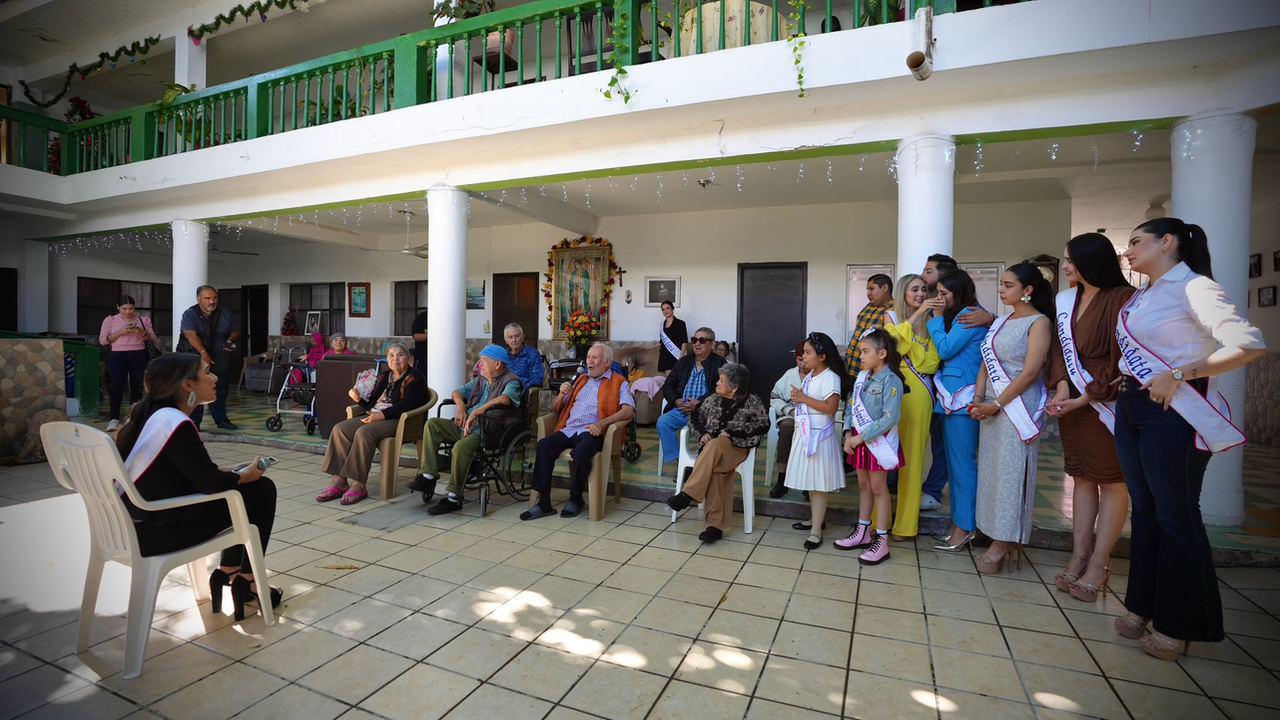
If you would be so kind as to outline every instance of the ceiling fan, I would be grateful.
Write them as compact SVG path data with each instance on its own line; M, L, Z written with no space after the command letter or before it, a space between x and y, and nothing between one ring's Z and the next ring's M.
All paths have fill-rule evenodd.
M404 217L406 225L406 231L404 247L400 251L402 254L415 256L424 259L428 258L428 243L412 245L410 238L410 225L414 215L413 211L407 210L397 210Z
M251 256L259 256L261 253L247 251L229 250L218 247L216 240L211 239L207 246L208 252L212 253L223 254ZM222 225L216 225L210 228L210 234L211 238L221 235L226 235L230 234L226 226Z

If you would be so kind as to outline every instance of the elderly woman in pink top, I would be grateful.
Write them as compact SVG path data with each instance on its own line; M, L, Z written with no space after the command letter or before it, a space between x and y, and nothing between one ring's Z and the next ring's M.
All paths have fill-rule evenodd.
M120 297L117 307L119 313L107 317L102 324L99 337L100 345L110 347L111 352L107 361L110 403L110 420L106 430L111 433L121 426L120 411L126 382L129 386L131 403L139 401L143 395L142 378L150 357L145 344L147 340L159 343L149 318L137 314L134 298L125 294Z

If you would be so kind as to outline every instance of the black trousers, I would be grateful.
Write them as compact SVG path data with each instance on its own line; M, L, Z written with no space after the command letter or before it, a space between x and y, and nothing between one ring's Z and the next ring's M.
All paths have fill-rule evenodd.
M1204 473L1211 454L1194 447L1195 430L1175 409L1165 410L1134 382L1127 381L1117 401L1115 431L1117 454L1131 498L1131 561L1125 605L1132 613L1151 619L1156 630L1170 637L1192 641L1221 641L1224 637L1221 601L1209 543L1202 520L1199 502Z
M567 437L562 431L558 431L538 442L536 449L536 459L534 471L533 486L539 493L539 502L544 509L550 507L550 491L554 466L560 454L566 450L571 450L572 466L570 481L570 499L577 503L581 504L591 470L592 460L603 448L604 435L594 436L585 430L572 437Z
M147 556L169 553L201 543L217 535L232 525L226 502L218 501L187 508L191 512L186 521L179 524L158 524L146 522L135 523L141 554ZM265 554L275 516L277 493L273 482L265 476L254 482L236 486L244 501L249 522L257 527ZM252 572L248 557L241 545L226 548L222 553L220 564L224 566L236 566L246 573Z
M149 353L145 350L113 351L108 355L107 364L110 404L110 419L121 419L121 406L126 385L129 387L130 403L137 403L143 396L143 374L149 361Z
M214 364L209 370L218 376L215 392L215 400L210 405L210 411L215 423L228 422L226 403L230 386L235 383L230 376L236 364L231 361L230 353L221 350L214 358ZM200 405L191 414L192 421L198 429L204 416L204 406Z

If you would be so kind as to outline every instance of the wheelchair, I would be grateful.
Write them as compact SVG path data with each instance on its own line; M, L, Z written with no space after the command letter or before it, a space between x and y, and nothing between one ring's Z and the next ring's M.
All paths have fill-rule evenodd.
M538 413L541 387L526 390L524 403L515 413L487 413L478 421L480 444L468 470L466 479L463 485L464 491L479 490L482 517L486 516L489 495L492 490L520 501L528 501L536 454L536 435L532 428ZM439 468L451 467L452 443L441 443L438 453ZM455 404L450 398L436 406L436 418L441 417L441 407ZM427 504L433 499L423 494L423 503Z

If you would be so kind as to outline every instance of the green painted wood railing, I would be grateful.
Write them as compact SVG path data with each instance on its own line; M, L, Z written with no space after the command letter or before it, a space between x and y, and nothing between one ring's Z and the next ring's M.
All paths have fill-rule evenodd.
M331 55L185 95L168 106L147 105L68 126L45 117L2 106L0 116L10 129L4 162L64 174L92 171L241 141L472 94L604 70L612 66L619 39L627 50L617 64L631 65L785 39L798 32L812 34L905 20L921 7L932 6L936 13L956 12L956 0L732 0L538 0Z

